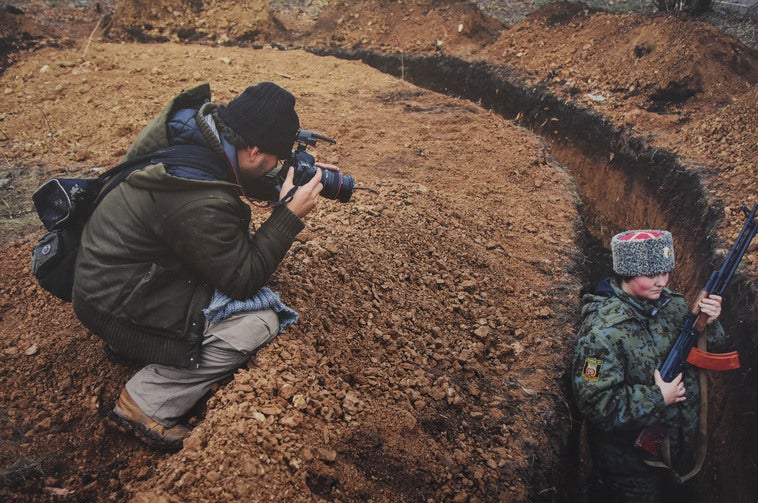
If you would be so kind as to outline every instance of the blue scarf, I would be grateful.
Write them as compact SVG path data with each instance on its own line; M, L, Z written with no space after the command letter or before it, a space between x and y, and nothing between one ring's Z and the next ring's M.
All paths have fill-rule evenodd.
M271 309L278 315L280 324L279 329L279 334L284 333L287 327L297 322L300 317L297 312L284 304L277 293L264 286L250 298L245 300L235 300L216 290L212 299L208 307L203 312L207 320L212 324L216 323L223 320L236 313L259 310Z

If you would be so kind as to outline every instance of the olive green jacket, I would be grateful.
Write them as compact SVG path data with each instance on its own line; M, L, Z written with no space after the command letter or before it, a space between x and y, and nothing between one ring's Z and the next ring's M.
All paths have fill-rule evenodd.
M249 229L252 211L240 198L240 187L225 180L201 180L182 178L168 174L163 164L156 164L133 173L106 196L94 212L84 228L75 273L73 302L75 311L82 322L116 351L133 360L181 366L197 364L205 323L203 312L216 289L234 299L247 299L264 286L304 226L301 220L285 207L278 207L251 237ZM223 151L217 138L207 130L202 135L214 150ZM129 151L139 153L145 150L137 142ZM229 162L219 155L219 163Z

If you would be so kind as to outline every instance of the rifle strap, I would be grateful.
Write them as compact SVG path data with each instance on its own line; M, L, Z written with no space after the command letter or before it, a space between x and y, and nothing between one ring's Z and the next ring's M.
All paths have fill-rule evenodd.
M670 445L669 438L667 433L661 448L661 455L662 461L645 460L645 463L652 467L666 468L670 470L675 481L679 483L683 483L696 475L701 470L704 463L707 451L708 396L707 387L707 373L698 369L698 379L700 387L700 411L699 424L697 438L697 448L695 464L691 470L683 476L671 467ZM697 342L697 347L704 352L706 351L706 340L705 331L700 333Z

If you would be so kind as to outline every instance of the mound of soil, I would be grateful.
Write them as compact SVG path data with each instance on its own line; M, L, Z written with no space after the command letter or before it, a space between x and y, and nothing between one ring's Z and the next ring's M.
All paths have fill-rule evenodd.
M456 0L450 1L407 4L385 0L367 0L359 2L345 1L330 2L312 28L294 40L310 47L331 46L368 49L394 53L450 52L461 55L472 53L494 42L505 27L504 23L485 16L473 3Z
M714 189L727 208L734 210L745 204L754 204L758 180L755 106L758 96L758 53L700 21L672 15L642 16L631 14L616 15L592 11L577 4L570 6L555 4L536 12L522 23L505 32L495 43L483 49L477 56L488 61L496 61L522 69L538 84L549 87L551 92L598 110L621 127L629 128L655 145L675 153L689 163L697 165L707 171L706 185Z
M233 2L226 2L222 0L193 1L175 0L166 0L159 2L137 0L117 3L114 15L114 22L109 25L108 35L116 38L123 37L142 42L195 41L234 45L260 45L282 36L285 30L281 23L273 16L267 2L259 0L244 0Z
M14 6L4 4L0 10L0 73L4 70L29 50L43 47L49 43L57 44L58 38L54 28L50 30L37 22L33 18L26 16L24 11Z
M185 499L237 499L246 493L271 498L285 490L289 499L338 498L355 499L369 493L388 500L447 499L460 495L492 491L527 496L537 476L559 462L560 436L529 429L533 421L565 429L567 410L556 389L565 365L565 338L547 339L541 334L558 332L558 308L552 297L570 298L575 202L567 178L532 135L472 105L426 92L354 63L319 58L301 52L260 51L251 62L248 50L211 48L196 54L195 72L212 74L222 102L238 90L237 75L242 72L262 81L285 69L291 77L285 84L297 95L302 122L339 140L338 147L318 147L318 157L337 164L358 179L361 188L346 206L325 200L283 265L273 285L302 316L303 322L262 351L253 365L242 371L210 400L207 415L179 455L145 463L144 456L97 449L99 443L122 442L135 451L143 447L136 441L104 430L99 419L110 408L129 370L107 361L96 339L79 326L69 309L40 291L28 273L28 253L33 236L17 241L3 260L3 270L14 271L2 291L5 299L34 298L38 307L15 301L4 310L2 324L14 335L5 339L8 432L22 432L14 452L49 452L57 439L84 444L54 453L77 467L62 478L50 474L44 484L82 493L141 489ZM93 141L91 159L112 155L117 133L155 112L155 105L136 96L99 103L113 85L166 97L173 93L163 76L182 73L188 48L176 45L150 47L155 52L144 59L133 45L95 45L90 49L88 71L74 76L66 62L76 54L42 50L10 69L6 77L25 76L24 92L36 94L67 81L74 93L53 94L43 101L61 157L78 154L71 142L80 134ZM15 135L8 143L29 145L38 114L13 114L4 124L31 133L25 139ZM78 126L91 120L92 130L62 127L57 121L78 109ZM113 467L114 459L125 465L90 480L84 475L99 465ZM455 138L482 138L479 145L450 152ZM150 483L140 487L133 471L146 472ZM109 461L78 458L82 451ZM39 155L51 145L44 141L34 148ZM540 224L547 213L554 215L551 225ZM58 318L69 324L66 329L55 329ZM542 479L539 487L549 489L553 482ZM126 116L127 107L143 113ZM46 370L30 383L40 366ZM57 473L43 462L45 473ZM39 73L42 62L51 68Z
M74 11L88 20L73 32L49 33L30 52L6 51L12 65L0 76L0 139L4 154L0 190L5 206L1 240L0 377L0 497L5 501L324 501L570 501L579 499L581 467L569 454L575 423L564 384L577 318L580 254L577 244L580 202L571 179L538 136L470 102L443 96L381 73L361 63L275 47L366 49L395 54L442 54L510 66L532 85L596 110L659 147L676 152L699 174L714 204L724 208L723 240L732 239L741 221L732 217L740 205L756 203L756 52L706 25L683 17L598 13L580 4L547 5L513 26L485 16L468 2L343 1L272 11L266 2L130 1L101 14L94 5ZM313 154L356 177L359 186L349 204L322 200L271 284L301 316L301 322L268 346L193 412L194 431L179 454L165 455L104 426L102 420L135 368L108 360L100 341L80 325L69 307L42 291L29 273L30 248L42 232L31 207L30 194L48 176L90 173L115 163L147 122L178 91L209 80L217 102L226 102L251 83L274 80L295 93L302 126L336 139L337 145L317 145ZM3 40L23 40L33 20L64 28L67 20L29 1L28 14L2 13ZM749 475L721 473L719 483L703 475L706 492L745 502ZM756 243L743 261L749 270L757 268ZM255 224L264 220L268 210L255 208Z

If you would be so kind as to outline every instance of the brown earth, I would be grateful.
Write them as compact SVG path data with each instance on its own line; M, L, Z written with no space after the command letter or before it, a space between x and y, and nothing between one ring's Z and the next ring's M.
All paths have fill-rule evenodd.
M4 501L572 501L580 499L582 471L575 445L577 425L565 390L565 374L577 318L578 294L584 285L580 211L588 203L583 180L574 180L540 136L474 103L425 90L356 61L318 56L297 48L377 51L385 54L442 55L509 66L529 85L597 112L654 147L675 153L702 181L703 195L724 219L715 228L717 246L728 246L742 223L738 207L757 203L757 52L702 22L678 16L597 13L580 4L545 6L513 26L485 16L467 2L334 1L273 10L263 1L131 1L111 7L48 6L39 2L18 2L0 14L1 49L8 66L0 77L0 141L3 151L0 191L2 198L0 345L0 497ZM262 80L276 81L294 93L303 126L337 139L337 145L318 145L313 153L357 178L359 188L349 204L322 200L271 285L301 314L301 322L264 349L194 412L195 431L177 455L161 454L101 423L134 368L107 360L99 340L80 325L69 306L42 292L29 272L30 248L42 233L29 194L50 175L88 174L116 162L145 123L178 91L208 81L219 103ZM736 445L749 431L721 431L707 467L695 481L703 501L754 501L756 448ZM718 431L755 416L749 402L729 414L736 398L729 390L712 396ZM649 226L659 222L619 200L631 213L616 226ZM753 277L758 265L755 242L743 262ZM605 243L617 228L591 229ZM748 383L750 360L733 380ZM687 290L690 274L673 278L676 286ZM673 228L679 241L698 229ZM267 209L258 209L255 223L265 220Z

